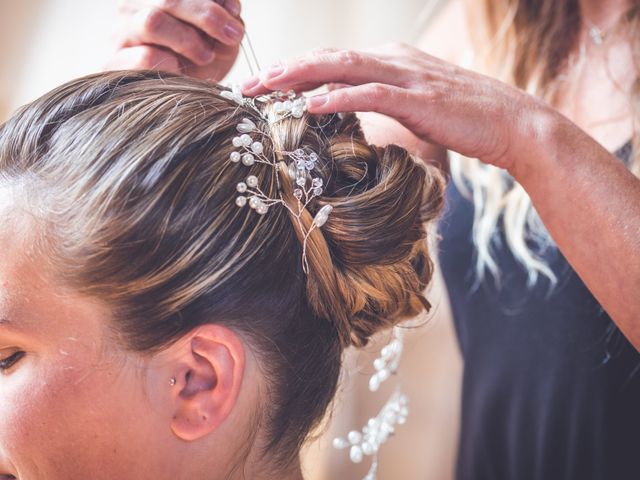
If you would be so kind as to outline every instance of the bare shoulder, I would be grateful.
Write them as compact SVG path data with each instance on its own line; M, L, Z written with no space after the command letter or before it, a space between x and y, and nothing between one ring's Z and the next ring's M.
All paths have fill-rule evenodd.
M427 20L424 29L417 42L416 46L427 53L455 64L460 64L466 52L470 50L472 44L468 28L469 24L464 0L448 0L437 10L432 18Z

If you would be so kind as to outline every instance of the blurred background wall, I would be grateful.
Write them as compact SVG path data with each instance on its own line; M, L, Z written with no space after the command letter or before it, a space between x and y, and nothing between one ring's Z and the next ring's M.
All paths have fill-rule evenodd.
M347 452L334 450L329 446L334 435L344 436L349 430L362 428L368 418L375 415L398 383L410 398L410 419L383 448L380 457L379 480L446 480L452 478L458 431L459 396L461 364L452 329L447 299L438 280L428 296L435 309L424 321L425 325L408 333L400 374L376 394L369 393L366 386L373 369L371 362L377 356L381 343L372 345L363 352L348 352L342 385L333 410L317 440L310 442L304 453L305 472L310 480L359 479L367 472L368 462L355 466L349 462ZM112 52L110 37L116 18L116 0L0 0L0 121L4 120L14 109L67 80L100 70ZM278 60L321 46L361 48L397 41L413 42L432 15L446 0L243 0L243 15L260 63L264 67ZM238 63L225 82L239 81L250 73L241 56Z

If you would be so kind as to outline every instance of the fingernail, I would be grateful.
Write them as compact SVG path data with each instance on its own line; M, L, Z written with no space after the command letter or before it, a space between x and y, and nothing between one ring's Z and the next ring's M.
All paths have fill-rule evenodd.
M249 91L256 87L260 82L260 78L258 76L254 76L243 83L241 87L243 91Z
M329 99L329 95L325 94L320 95L314 96L309 98L309 107L314 108L321 107L328 103Z
M227 23L224 28L224 34L232 40L236 41L240 41L244 34L243 29L234 23Z
M215 51L201 50L199 55L200 59L203 64L207 64L213 61L215 57Z
M226 7L229 12L232 16L237 17L240 15L241 11L241 5L239 1L235 0L228 0Z
M284 73L284 66L280 65L274 65L268 68L266 72L264 72L265 78L269 79L273 79L277 77L278 77Z

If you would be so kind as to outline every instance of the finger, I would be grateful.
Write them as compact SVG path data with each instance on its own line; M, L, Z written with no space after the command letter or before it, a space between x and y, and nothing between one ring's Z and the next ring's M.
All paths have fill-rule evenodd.
M328 93L308 98L307 104L309 112L315 114L322 114L352 112L376 112L394 118L406 126L410 126L412 118L411 114L416 110L416 102L413 93L409 90L394 86L377 83L373 83L334 90Z
M353 85L358 85L368 83L382 83L399 86L405 86L408 73L406 67L402 69L392 61L384 60L373 54L351 51L340 51L315 55L308 55L280 64L274 65L252 80L256 82L254 89L248 89L244 93L250 95L254 94L254 91L267 89L272 90L285 90L294 85L310 83L322 84L329 83L343 83Z
M181 72L181 65L179 60L175 54L154 46L144 45L120 49L109 62L105 67L105 70L116 70L139 69L157 70L161 71L179 73Z
M240 3L236 0L227 0L224 7L212 0L152 0L158 9L165 11L176 18L197 28L213 39L221 42L227 45L234 46L240 43L244 35L244 24L230 11L240 12Z
M337 90L350 87L354 86L352 85L351 85L343 83L330 83L326 85L328 90L331 91Z
M215 57L215 50L195 28L178 20L162 10L152 8L139 11L132 18L130 25L123 26L120 43L124 47L130 47L148 44L164 47L182 56L197 65L205 65L212 62Z

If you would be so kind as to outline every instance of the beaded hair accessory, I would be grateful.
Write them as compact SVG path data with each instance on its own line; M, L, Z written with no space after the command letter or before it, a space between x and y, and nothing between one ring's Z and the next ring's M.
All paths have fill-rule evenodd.
M298 223L301 231L304 231L301 218L304 211L312 200L322 195L324 186L322 177L315 175L316 166L320 159L316 152L304 146L292 151L278 150L272 140L272 156L265 155L264 140L270 140L269 134L248 118L243 118L236 128L238 133L231 141L236 149L230 154L229 161L249 168L257 164L263 164L273 169L277 184L278 197L272 198L262 191L258 177L252 174L235 186L239 194L234 201L241 209L247 205L259 215L266 215L274 205L283 205ZM350 431L345 438L335 438L332 445L337 449L348 449L351 462L361 463L365 456L372 456L372 464L364 480L375 480L378 466L378 453L380 446L394 434L396 425L404 424L408 415L407 397L397 390L382 408L376 417L370 418L361 431ZM231 90L221 92L221 96L255 112L268 126L287 118L303 119L306 109L306 100L292 92L276 92L254 98L244 98L238 86L234 86ZM397 371L403 348L403 343L399 327L394 327L392 341L382 348L380 357L373 362L375 372L369 380L369 390L374 392ZM306 257L306 247L309 236L314 229L322 227L327 221L333 209L332 205L324 205L314 216L311 226L304 236L303 247L303 271L308 274L308 265ZM281 168L286 168L288 177L293 183L293 193L298 205L293 209L282 197L282 191L278 174ZM269 113L264 113L257 103L273 103Z
M239 194L235 201L236 205L241 208L247 205L261 215L265 215L271 207L278 204L284 206L298 222L300 229L304 232L301 219L303 213L312 200L322 195L324 183L322 178L313 174L319 159L318 154L309 148L299 148L293 151L276 150L274 145L272 157L265 156L264 139L270 137L250 119L244 117L237 127L238 135L232 139L233 146L238 149L230 154L230 163L241 163L248 168L258 163L274 168L278 194L276 198L270 197L260 189L258 176L248 175L244 181L238 183L236 188ZM243 97L238 86L234 86L231 91L222 91L221 96L242 106L254 110L265 123L272 124L287 118L302 119L306 110L306 102L304 97L296 95L293 91L285 93L278 92L254 98ZM327 221L333 209L332 205L324 205L315 215L311 226L305 234L303 244L303 271L308 274L308 265L306 257L306 247L309 236L314 229L322 227ZM278 172L286 165L288 176L294 183L293 194L297 201L297 208L292 208L282 197L282 192ZM255 103L273 103L273 109L266 115ZM289 158L289 163L283 163L283 158Z
M348 450L350 459L354 463L361 463L366 455L372 457L372 465L363 480L375 480L378 467L378 454L380 446L386 442L390 437L394 435L396 426L405 424L409 411L407 397L397 389L382 408L376 417L370 418L365 426L359 431L354 430L349 432L345 438L338 437L333 439L333 447L339 450ZM403 343L401 329L396 326L393 330L393 339L382 348L380 356L373 363L375 373L369 378L369 391L376 392L384 382L397 372L403 348Z

